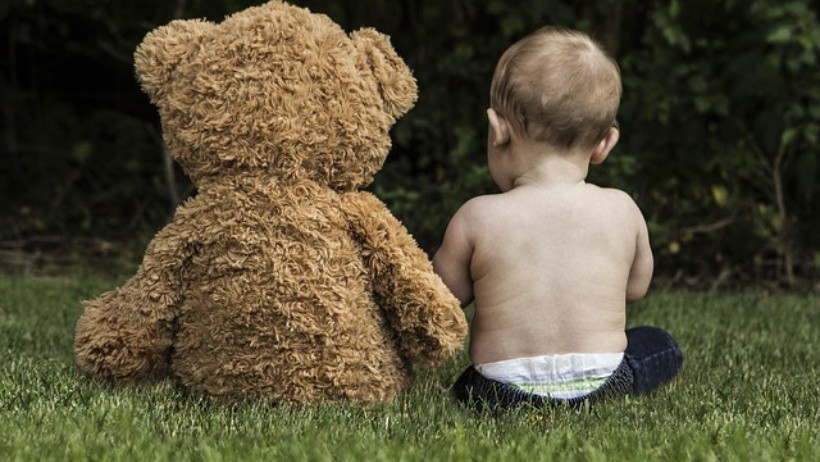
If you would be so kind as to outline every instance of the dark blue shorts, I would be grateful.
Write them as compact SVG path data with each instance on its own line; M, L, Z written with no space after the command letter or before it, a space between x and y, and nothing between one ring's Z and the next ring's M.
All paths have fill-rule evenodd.
M576 406L625 395L639 395L648 393L675 377L682 367L683 357L677 342L666 332L658 328L644 326L626 330L627 344L623 361L603 385L588 395L570 399L556 399L524 392L513 386L484 377L472 366L468 367L455 382L452 391L458 401L473 407L480 411L487 410L495 411L514 408L524 404L535 406L562 404L572 406Z

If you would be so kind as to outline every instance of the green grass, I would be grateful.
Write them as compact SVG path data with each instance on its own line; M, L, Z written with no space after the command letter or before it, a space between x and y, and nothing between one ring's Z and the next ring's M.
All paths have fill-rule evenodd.
M820 300L817 295L716 294L658 293L630 309L629 325L649 324L664 327L677 337L685 354L685 368L677 380L650 396L613 401L580 412L562 408L509 413L497 418L475 415L450 400L446 390L467 362L466 355L437 370L420 372L413 390L386 406L363 408L348 404L326 404L315 407L279 407L256 403L230 403L184 394L167 381L141 387L111 386L78 375L72 359L73 326L80 310L79 302L115 285L117 281L92 277L48 278L0 276L0 460L513 460L812 460L820 454L817 435L819 398Z

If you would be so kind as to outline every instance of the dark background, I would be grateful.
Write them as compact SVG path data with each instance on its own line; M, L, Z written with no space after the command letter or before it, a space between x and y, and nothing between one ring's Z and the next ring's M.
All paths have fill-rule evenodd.
M629 191L640 205L649 223L659 279L676 286L719 287L758 285L803 289L814 286L820 267L820 111L820 29L818 0L612 0L590 1L548 0L497 1L459 0L308 0L292 2L330 16L347 30L370 25L391 36L394 45L419 81L420 101L393 129L394 149L370 189L383 199L429 253L435 250L452 212L473 195L495 192L485 165L485 111L490 78L496 61L507 46L538 27L555 23L589 32L617 58L622 70L625 92L619 117L622 129L621 142L605 165L592 169L590 181ZM195 192L178 168L167 163L155 111L133 77L132 52L146 32L173 19L203 17L215 21L256 2L240 0L4 0L0 12L0 270L31 271L70 262L91 266L115 259L137 262L147 240L169 219L178 201Z

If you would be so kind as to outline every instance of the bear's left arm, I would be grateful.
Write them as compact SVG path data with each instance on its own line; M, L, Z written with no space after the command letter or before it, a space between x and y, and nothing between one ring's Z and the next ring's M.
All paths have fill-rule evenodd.
M467 332L467 323L459 302L434 272L430 261L404 227L381 201L371 194L364 192L354 192L343 195L341 199L342 207L350 224L351 232L362 247L362 253L373 280L375 292L393 328L398 333L401 347L409 359L421 365L436 365L454 356L462 349Z
M96 299L84 302L84 310L77 322L75 337L75 351L81 371L109 379L132 382L161 377L167 373L175 310L181 295L180 272L189 255L191 246L187 243L186 230L190 229L174 221L156 235L149 245L142 263L134 276L122 286L105 293Z

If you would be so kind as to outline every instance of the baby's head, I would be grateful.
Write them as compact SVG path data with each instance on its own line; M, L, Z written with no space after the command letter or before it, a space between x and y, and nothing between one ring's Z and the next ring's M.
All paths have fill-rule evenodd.
M619 68L613 59L606 54L597 43L583 33L555 27L545 27L518 41L503 54L496 67L491 86L490 107L508 122L511 130L521 138L547 143L559 149L591 148L601 142L615 122L622 90Z

